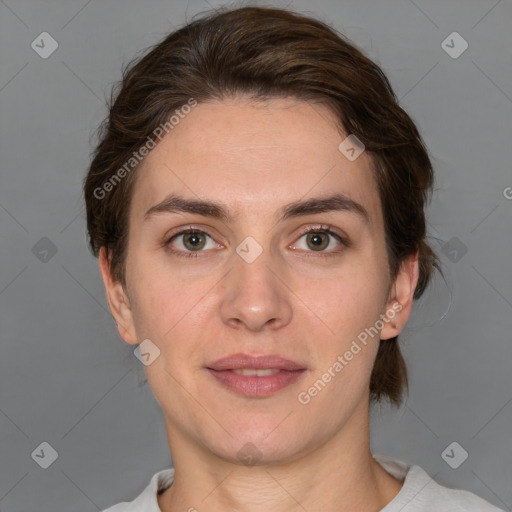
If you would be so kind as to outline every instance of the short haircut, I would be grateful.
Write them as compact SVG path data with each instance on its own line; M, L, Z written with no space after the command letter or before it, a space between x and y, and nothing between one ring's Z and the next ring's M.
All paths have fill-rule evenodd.
M125 285L125 261L129 226L128 217L138 163L134 156L143 145L156 144L159 126L172 129L171 119L193 102L200 103L245 95L252 99L293 98L325 105L335 116L341 133L355 135L364 145L370 159L382 206L390 276L395 279L403 260L419 251L419 279L414 295L415 300L422 295L435 268L439 268L438 259L426 240L425 207L432 190L434 175L426 147L413 121L400 106L389 82L382 70L344 37L323 22L288 10L262 7L216 8L171 34L125 68L122 80L112 92L108 115L100 127L99 140L84 185L89 242L93 255L98 256L101 246L107 250L112 276ZM407 388L407 369L398 344L398 336L387 340L381 340L370 381L370 397L374 402L385 398L398 406Z

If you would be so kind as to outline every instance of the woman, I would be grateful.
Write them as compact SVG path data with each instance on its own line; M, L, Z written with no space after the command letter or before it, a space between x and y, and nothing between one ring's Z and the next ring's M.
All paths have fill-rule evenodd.
M126 72L84 184L90 245L99 263L110 307L123 340L138 347L152 391L163 409L174 468L156 473L147 488L134 502L115 505L108 512L199 510L290 511L486 511L499 510L475 495L439 486L419 467L371 453L369 445L369 404L382 399L399 405L408 381L397 338L409 318L414 299L421 297L438 262L426 239L424 209L434 179L431 163L417 128L397 102L388 80L376 65L327 26L315 20L280 9L249 7L217 11L171 34Z

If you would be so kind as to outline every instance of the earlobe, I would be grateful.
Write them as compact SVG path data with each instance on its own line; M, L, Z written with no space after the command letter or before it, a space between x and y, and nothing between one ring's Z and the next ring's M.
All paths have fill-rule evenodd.
M383 340L395 337L402 331L410 316L412 309L415 289L419 278L419 274L418 251L416 253L404 260L401 265L397 276L391 288L391 292L386 305L385 313L387 320L381 332L381 339Z
M110 262L105 248L103 246L100 250L98 259L100 272L105 289L108 303L112 315L117 325L119 334L124 341L134 345L138 343L138 339L135 330L132 311L129 299L122 284L113 278L110 267Z

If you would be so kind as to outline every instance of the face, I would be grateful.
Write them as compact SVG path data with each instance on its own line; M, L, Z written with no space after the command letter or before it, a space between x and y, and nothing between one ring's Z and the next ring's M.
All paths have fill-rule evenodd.
M170 439L184 439L225 460L235 461L253 444L263 462L293 460L345 432L364 436L368 404L369 381L380 338L394 337L405 323L415 272L404 271L393 284L390 279L380 201L367 152L350 162L337 148L346 135L339 133L329 109L289 98L256 103L240 98L197 105L147 156L138 173L132 201L126 265L126 289L108 279L105 265L102 269L110 304L124 340L135 345L148 338L161 353L145 370L152 389L163 410Z

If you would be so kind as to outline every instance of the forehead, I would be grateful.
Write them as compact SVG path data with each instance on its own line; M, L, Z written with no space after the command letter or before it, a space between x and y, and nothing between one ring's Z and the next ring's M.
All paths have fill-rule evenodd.
M234 214L243 212L256 218L272 213L284 204L299 200L339 192L365 205L374 223L379 224L380 203L369 156L364 151L355 161L350 161L337 148L346 135L338 129L335 117L326 106L288 98L256 102L241 98L199 104L177 124L147 156L138 170L132 204L132 216L139 220L148 208L161 201L171 192L190 198L219 201L230 206Z

